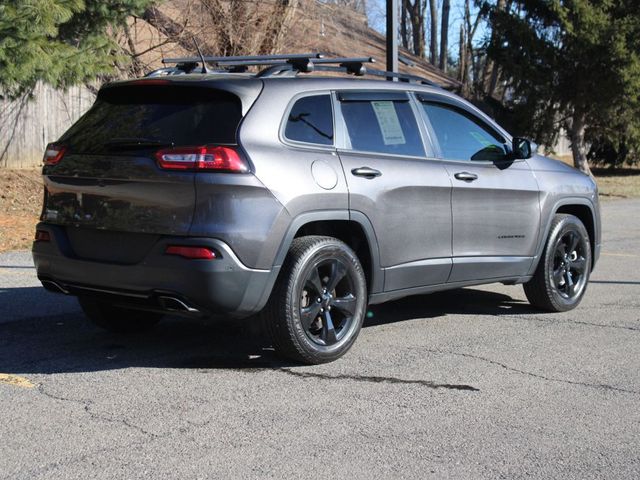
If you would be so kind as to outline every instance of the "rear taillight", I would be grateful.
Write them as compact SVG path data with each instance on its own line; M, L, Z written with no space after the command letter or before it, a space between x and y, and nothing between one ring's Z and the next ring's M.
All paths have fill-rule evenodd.
M34 242L48 242L51 240L49 232L44 230L36 230L35 236L34 240L36 241Z
M53 143L49 143L46 148L44 155L43 161L45 165L55 165L59 163L65 154L66 148L65 146Z
M205 247L191 246L171 245L166 248L165 253L169 255L175 255L190 259L201 259L208 260L217 259L216 255L214 251Z
M245 173L249 172L248 164L242 159L236 150L230 147L218 146L200 146L196 147L181 147L165 149L156 152L156 158L159 166L164 169L173 170L198 170L215 171L235 173Z

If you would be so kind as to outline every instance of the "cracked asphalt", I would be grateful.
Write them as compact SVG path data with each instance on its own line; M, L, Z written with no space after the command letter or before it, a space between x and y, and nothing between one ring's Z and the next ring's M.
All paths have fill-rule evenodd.
M128 337L105 333L86 324L74 299L52 294L39 287L28 251L0 254L0 479L154 478L159 479L234 478L444 478L467 479L498 478L640 478L640 200L620 200L603 203L604 249L582 305L574 311L561 314L539 313L528 306L520 286L492 285L406 299L375 307L351 353L335 363L312 368L280 363L247 323L208 324L176 318L168 318L151 333Z

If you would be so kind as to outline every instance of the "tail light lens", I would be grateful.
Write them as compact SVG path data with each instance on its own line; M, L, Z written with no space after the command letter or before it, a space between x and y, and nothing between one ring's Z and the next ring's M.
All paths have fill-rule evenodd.
M214 251L205 247L191 246L171 245L166 248L165 253L169 255L175 255L190 259L201 259L208 260L217 259L216 255Z
M243 160L235 149L229 147L219 146L199 146L197 147L180 147L160 150L156 152L157 163L161 168L169 170L195 170L214 171L236 173L245 173L249 172L248 164Z
M49 143L46 148L44 155L43 162L46 165L55 165L59 163L62 159L66 151L66 147L65 146L53 143Z

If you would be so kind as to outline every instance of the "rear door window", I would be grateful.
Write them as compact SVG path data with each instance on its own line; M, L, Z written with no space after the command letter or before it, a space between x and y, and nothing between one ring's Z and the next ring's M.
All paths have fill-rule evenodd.
M299 142L322 145L333 145L334 141L332 105L330 95L326 94L307 96L297 100L291 109L288 115L284 134L287 139L292 141Z
M91 109L66 132L60 141L65 143L75 152L94 153L109 150L109 146L118 141L139 140L143 142L173 144L177 146L192 146L212 144L236 144L236 129L242 118L241 100L232 93L209 88L163 85L126 85L102 89Z
M424 147L416 119L407 95L374 94L358 93L342 94L340 105L347 131L347 139L352 150L407 156L425 157Z

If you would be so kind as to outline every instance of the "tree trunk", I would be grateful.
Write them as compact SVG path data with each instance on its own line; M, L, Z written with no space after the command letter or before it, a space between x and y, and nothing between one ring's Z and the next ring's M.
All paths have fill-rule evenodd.
M448 64L448 44L450 4L450 0L443 0L442 14L441 31L440 52L439 67L442 71L446 73L447 68Z
M424 17L423 0L415 0L413 5L408 2L411 8L410 11L410 20L412 28L413 46L413 53L418 56L423 58L426 56L425 47L425 38Z
M438 64L438 19L437 0L429 0L430 8L430 18L431 22L430 35L430 61L434 66Z
M571 143L571 147L573 156L574 166L583 172L589 175L592 175L587 160L587 150L585 142L585 137L586 123L584 115L574 113L569 131Z
M466 48L465 29L463 24L461 24L460 27L459 52L459 79L462 84L464 91L466 83L466 66L465 64L467 55L466 54Z
M401 7L401 14L400 18L401 22L400 26L401 38L401 43L404 48L409 49L410 47L410 42L407 25L407 19L409 7L408 4L408 0L402 0Z
M493 97L498 84L500 73L499 67L496 62L490 59L487 59L483 81L485 88L485 92L488 97ZM506 0L498 0L496 9L500 12L505 11L507 7ZM491 43L494 44L497 42L497 35L495 31L492 31L491 38Z

